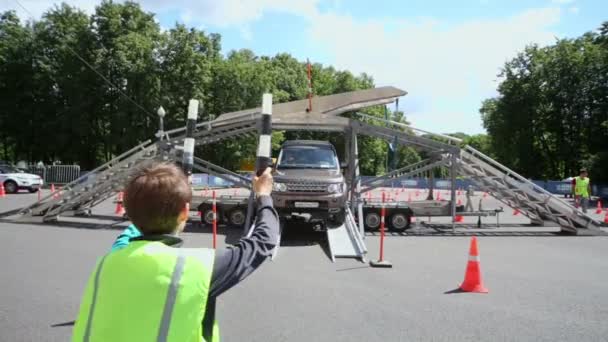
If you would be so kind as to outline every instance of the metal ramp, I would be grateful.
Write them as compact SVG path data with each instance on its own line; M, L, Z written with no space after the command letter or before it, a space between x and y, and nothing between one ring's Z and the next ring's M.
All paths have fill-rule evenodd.
M577 234L579 228L598 230L603 224L583 213L564 201L487 156L471 147L467 146L462 149L456 165L458 172L474 181L479 187L510 207L518 209L535 223L542 225L545 220L555 222L561 227L562 231L572 234Z
M158 154L158 144L147 141L126 152L67 185L28 207L22 209L20 213L35 216L43 216L43 221L51 221L56 220L58 215L70 211L74 214L87 214L89 209L110 197L121 188L131 168L142 161L157 158Z
M350 209L347 206L346 211L346 218L344 224L337 227L327 227L327 236L329 248L332 260L334 262L336 257L357 258L366 263L366 257L367 249Z
M21 210L21 214L33 216L43 216L43 221L56 221L59 215L71 214L76 215L89 215L91 208L106 200L122 189L133 167L144 161L153 159L166 160L180 160L184 136L170 137L173 135L182 133L182 129L171 130L158 135L164 139L156 142L147 141L122 154L105 164L92 171L28 207ZM216 121L204 122L196 126L199 130L196 134L196 145L207 144L233 137L251 134L255 134L256 119L253 115L245 118L217 123ZM250 180L196 157L194 168L237 183L241 186L250 188Z

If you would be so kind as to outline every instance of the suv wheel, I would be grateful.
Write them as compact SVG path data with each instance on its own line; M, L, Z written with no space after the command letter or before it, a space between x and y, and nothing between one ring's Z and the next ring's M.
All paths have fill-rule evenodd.
M7 194L8 193L14 194L18 192L18 186L16 182L9 180L4 183L4 187Z
M333 214L332 223L339 224L337 225L342 225L345 221L345 210L341 210L339 213Z

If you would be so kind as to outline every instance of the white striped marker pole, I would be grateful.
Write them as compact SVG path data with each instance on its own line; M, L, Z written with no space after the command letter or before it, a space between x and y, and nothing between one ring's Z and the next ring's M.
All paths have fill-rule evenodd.
M212 203L213 221L212 225L213 237L213 249L216 249L217 229L217 218L216 197L216 193L214 190L212 193Z
M194 133L196 126L197 116L198 118L199 101L193 99L189 101L187 118L186 135L184 142L183 154L182 163L184 172L188 178L188 182L191 183L191 179L193 164L193 160L194 148L195 144Z
M267 168L272 166L271 150L272 122L272 94L268 93L263 94L261 124L259 132L259 138L255 164L256 174L259 178ZM251 219L253 215L250 208L248 209L246 222L250 224L249 230L247 232L246 237L250 237L252 235L255 224L251 224L252 220ZM250 201L253 200L254 192L253 194L253 188L250 194Z
M311 65L309 60L307 60L307 68L308 88L308 107L306 111L308 112L312 112L312 96L313 92L312 85L312 74Z
M272 165L271 152L272 118L272 94L267 93L263 95L261 126L257 154L257 161L256 159L257 168L256 172L258 177L269 167Z

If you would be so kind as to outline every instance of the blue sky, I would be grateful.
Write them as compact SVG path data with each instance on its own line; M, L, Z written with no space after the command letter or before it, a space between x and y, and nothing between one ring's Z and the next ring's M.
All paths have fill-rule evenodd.
M603 21L608 20L608 1L588 0L497 1L493 0L460 1L336 0L172 0L142 0L141 4L146 10L156 13L161 26L167 28L178 22L221 34L224 52L234 49L249 48L258 54L267 55L288 52L301 60L305 59L358 73L366 72L373 77L377 85L392 85L410 92L399 103L414 127L436 132L463 132L472 134L484 132L478 111L481 101L496 94L497 75L502 64L531 43L542 45L551 44L556 38L573 37L597 28ZM58 2L44 0L20 0L35 16ZM65 1L90 12L96 4L85 0ZM0 10L9 8L18 9L15 0L3 0Z

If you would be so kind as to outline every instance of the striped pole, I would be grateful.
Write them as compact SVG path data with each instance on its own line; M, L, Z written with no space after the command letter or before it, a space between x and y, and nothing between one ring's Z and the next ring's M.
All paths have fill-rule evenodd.
M194 135L198 113L199 105L199 101L193 99L189 101L187 120L186 133L186 137L184 140L183 156L182 163L184 172L188 178L188 182L191 183L191 179L193 164L193 159L195 142Z
M311 112L312 110L312 96L313 92L312 85L312 73L310 61L307 58L307 68L308 88L308 105L307 112Z
M370 267L387 268L392 268L392 264L390 261L384 260L384 248L385 226L385 220L386 212L385 203L386 197L385 199L385 194L383 191L382 196L381 216L380 221L380 242L379 261L370 261Z
M212 225L213 237L213 249L216 249L217 231L217 216L216 197L216 193L214 190L212 193L212 203L213 221Z
M262 111L261 124L261 129L259 139L256 162L257 166L257 175L260 177L266 168L272 166L271 151L272 119L272 94L267 93L263 95Z
M263 96L262 103L261 124L259 128L259 138L255 164L256 174L259 177L267 168L272 166L271 150L272 122L272 94L266 92ZM252 190L249 196L249 204L247 210L245 229L246 237L250 237L253 232L254 225L252 225L254 193Z

